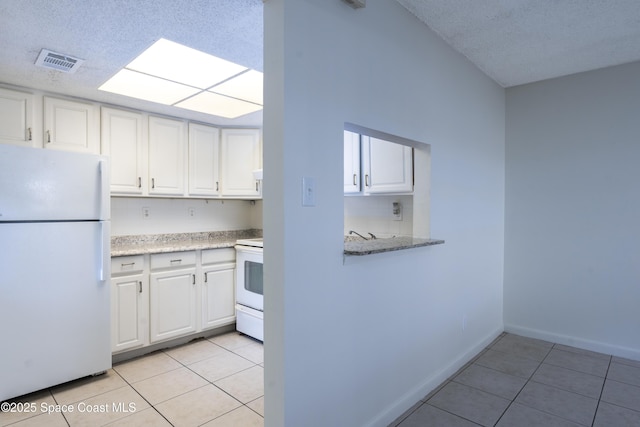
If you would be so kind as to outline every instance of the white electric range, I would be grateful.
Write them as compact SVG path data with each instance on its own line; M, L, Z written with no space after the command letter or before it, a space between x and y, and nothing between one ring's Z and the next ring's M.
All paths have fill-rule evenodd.
M253 239L241 239L236 241L236 329L240 332L262 341L264 336L263 317L263 239L258 237Z

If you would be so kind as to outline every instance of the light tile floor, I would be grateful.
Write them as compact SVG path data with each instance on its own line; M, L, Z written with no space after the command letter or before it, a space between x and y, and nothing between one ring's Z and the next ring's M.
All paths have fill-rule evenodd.
M78 380L18 398L8 402L23 411L13 413L0 411L0 426L105 426L165 426L256 427L264 425L263 344L237 332L233 332L208 339L204 339L117 364L104 375ZM28 409L34 408L36 412L24 412L24 405L18 406L18 402L29 403ZM65 409L61 413L55 409Z
M606 355L510 334L503 334L455 375L433 391L390 425L396 427L475 427L479 426L518 427L574 427L583 426L606 427L640 427L640 362Z
M0 413L0 426L168 426L251 427L264 425L263 350L260 342L235 332L155 353L116 365L104 375L79 380L19 398L12 402L29 402L37 412ZM432 426L437 427L509 426L520 427L592 426L597 427L640 426L640 362L596 353L504 333L462 369L391 424L398 427ZM43 409L56 409L68 404L65 412L48 414Z

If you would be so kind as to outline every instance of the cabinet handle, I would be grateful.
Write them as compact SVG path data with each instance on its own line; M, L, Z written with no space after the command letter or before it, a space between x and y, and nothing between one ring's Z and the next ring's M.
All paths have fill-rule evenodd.
M51 141L51 134L49 130L47 130L47 142L50 143Z
M208 280L207 279L207 274L209 273L205 273L204 276L204 281L206 284Z
M196 276L194 273L192 276L192 284L195 285L196 283Z
M256 192L260 191L259 190L259 181L256 180Z
M173 259L175 260L170 260L170 264L174 265L175 264L180 264L182 261L182 259Z
M369 176L367 173L365 176L365 186L368 186L366 187L370 186L369 183Z
M143 282L139 281L139 293L142 293L142 283Z
M30 126L28 129L28 140L31 141L32 139L32 129Z
M219 182L216 182L216 191L219 191Z
M152 178L152 189L155 189L155 180L156 179Z
M357 186L357 175L355 174L353 174L353 185L356 186Z
M132 263L121 263L121 268L129 267L129 266L133 267L135 264L135 262L130 262Z
M141 177L138 177L138 188L141 188L142 186L141 181Z

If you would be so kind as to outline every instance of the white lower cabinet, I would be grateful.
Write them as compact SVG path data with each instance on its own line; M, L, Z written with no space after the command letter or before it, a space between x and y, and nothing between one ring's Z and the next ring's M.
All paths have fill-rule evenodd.
M148 340L147 330L148 326L148 274L144 273L145 268L144 257L140 256L122 257L112 258L111 298L111 315L112 323L111 332L112 352L118 352L144 346Z
M235 249L215 249L202 252L202 310L201 325L202 329L207 329L222 326L235 322Z
M150 342L155 342L184 335L196 331L196 252L183 252L151 255L150 294Z
M231 248L203 250L117 257L112 258L111 298L112 328L112 351L116 353L137 348L210 329L235 323L235 250Z

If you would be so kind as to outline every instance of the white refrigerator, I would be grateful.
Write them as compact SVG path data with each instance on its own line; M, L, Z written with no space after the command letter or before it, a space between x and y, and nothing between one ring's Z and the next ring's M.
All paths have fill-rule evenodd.
M37 148L29 148L0 144L0 401L108 370L111 366L110 333L110 225L109 165L107 157Z

